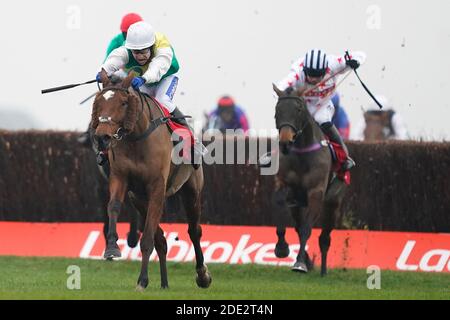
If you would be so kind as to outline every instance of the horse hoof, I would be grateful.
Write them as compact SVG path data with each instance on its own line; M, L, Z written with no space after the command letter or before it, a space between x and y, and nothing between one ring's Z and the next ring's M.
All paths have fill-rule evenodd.
M137 245L140 237L138 232L129 232L127 235L127 245L131 248L135 248Z
M203 266L203 267L197 270L197 273L196 282L199 288L208 288L210 285L212 281L212 278L206 266Z
M169 286L167 285L161 285L161 289L164 290L169 289Z
M141 293L145 291L145 288L138 284L139 285L137 285L135 290L137 291L135 292L141 292Z
M136 291L140 292L144 291L147 287L149 283L149 282L148 278L139 278L137 282L137 284Z
M118 245L117 247L109 248L106 249L104 254L104 258L109 261L113 260L115 258L121 258L121 252L119 248L118 249Z
M285 258L289 256L290 250L288 244L285 242L277 242L274 252L277 258Z
M296 262L292 268L291 270L295 272L306 273L308 272L308 269L305 263L300 262Z

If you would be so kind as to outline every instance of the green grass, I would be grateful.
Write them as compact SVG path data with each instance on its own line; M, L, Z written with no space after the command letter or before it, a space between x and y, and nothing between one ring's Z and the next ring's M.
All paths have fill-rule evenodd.
M450 299L450 274L440 274L381 271L381 290L368 290L366 284L368 275L365 270L330 270L327 277L321 278L318 268L306 275L292 272L288 267L280 267L253 265L232 265L212 264L208 266L213 278L211 288L201 289L196 286L194 263L168 263L169 284L170 288L166 290L160 290L159 264L151 262L149 271L150 283L144 293L134 292L140 266L140 262L120 261L111 262L77 259L0 257L0 299L168 299L172 300L185 299L222 299L226 300L239 299L281 299L285 300L298 299ZM69 290L66 286L68 276L66 272L68 265L78 265L81 269L81 290Z

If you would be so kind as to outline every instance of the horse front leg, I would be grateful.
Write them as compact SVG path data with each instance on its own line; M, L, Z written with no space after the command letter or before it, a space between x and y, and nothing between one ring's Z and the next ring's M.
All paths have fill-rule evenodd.
M120 214L122 204L123 204L127 187L127 183L125 179L113 175L110 179L109 189L110 187L110 200L108 204L108 217L109 219L107 235L107 244L104 255L104 259L110 260L114 258L120 258L121 254L120 250L117 244L118 236L116 227L118 218Z
M148 187L149 190L148 195L149 202L148 207L143 234L140 243L142 256L141 269L136 288L137 291L142 291L147 287L149 282L148 275L148 268L150 256L155 246L154 239L158 229L164 203L165 199L165 184L162 178L151 183Z
M285 258L289 256L290 251L289 246L285 238L286 228L288 224L289 215L286 201L288 190L287 188L280 188L274 192L272 203L277 213L276 230L277 237L278 239L275 248L274 252L277 258Z
M184 186L182 190L182 197L188 220L188 232L194 248L196 259L196 271L197 275L196 280L198 287L203 288L208 288L212 281L211 275L204 261L204 258L200 243L202 235L202 229L200 225L201 207L201 191L193 184L192 186L188 185Z
M312 269L313 264L306 250L307 241L308 241L311 235L313 225L320 215L322 211L323 201L323 192L320 190L313 190L308 192L307 197L307 203L308 205L306 209L300 209L300 213L297 217L296 226L296 230L299 237L300 244L300 248L299 252L297 256L297 260L292 269L293 271L297 271L305 273Z
M136 247L140 237L138 227L139 229L139 218L140 214L139 212L132 202L129 196L126 196L125 200L125 204L127 209L127 211L129 214L130 223L130 227L129 231L127 235L127 243L130 248L134 248Z
M312 225L308 218L309 210L306 208L298 208L298 212L294 214L294 208L293 211L293 215L296 219L296 224L295 229L298 235L300 247L296 260L293 267L292 266L292 271L307 273L309 269L307 264L308 260L306 249L307 242L310 237L312 229Z

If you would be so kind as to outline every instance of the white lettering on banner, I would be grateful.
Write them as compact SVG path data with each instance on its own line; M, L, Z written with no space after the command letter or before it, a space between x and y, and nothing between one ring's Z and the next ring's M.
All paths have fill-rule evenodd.
M285 261L281 261L277 264L280 266L292 266L292 264L296 261L298 253L300 249L300 245L299 244L295 244L293 245L289 245L290 252L288 258L291 260ZM305 248L306 251L308 251L308 245L306 245Z
M251 259L249 255L263 245L261 244L263 243L255 243L246 248L247 243L251 236L246 234L245 234L243 235L242 235L230 260L230 263L239 263L240 259L244 264L247 263L252 263Z
M193 245L191 245L190 249L184 260L184 262L189 262L194 261L195 257L195 249ZM201 249L202 247L202 251L204 251L204 248L206 248L209 246L210 242L208 241L201 241L200 244ZM207 260L206 262L208 262Z
M101 257L91 256L90 254L100 234L100 231L91 231L89 234L87 239L85 243L80 252L79 257L82 258L101 259Z
M450 250L440 249L436 249L428 251L424 254L420 260L419 265L412 264L408 265L407 262L415 246L416 241L410 240L406 244L398 260L397 259L396 267L401 270L415 271L419 269L420 270L428 272L442 272L447 265L448 272L450 270ZM439 257L437 263L433 265L430 265L430 260L434 257Z
M424 271L433 272L442 272L446 265L448 261L449 263L448 269L450 272L450 250L436 249L437 250L432 250L427 252L423 257L421 260L420 265L420 269ZM438 262L434 265L429 266L429 262L433 256L440 256Z
M275 246L274 242L269 244L263 245L257 252L255 256L254 261L255 263L260 264L277 265L277 261L265 261L265 259L275 259L276 257L274 253Z
M410 241L407 242L400 256L397 261L396 266L399 270L417 271L418 267L417 265L407 265L406 263L413 248L414 248L416 241Z
M233 251L233 246L228 242L220 241L212 244L208 246L204 253L204 257L205 261L209 262L220 263L225 263L229 260L231 255ZM220 256L220 257L214 259L213 257L215 252L221 250L222 252Z
M189 244L185 241L178 238L178 233L176 232L172 232L168 234L167 239L167 246L168 250L167 253L167 257L170 257L170 261L174 261L179 262L183 261L183 260L187 254L189 249ZM172 258L170 254L174 248L178 248L178 253L173 257Z
M251 234L241 234L240 238L229 240L225 237L223 241L204 241L199 242L204 254L205 263L217 263L246 264L251 263L284 266L290 266L295 262L300 246L299 244L293 244L289 246L290 250L289 256L284 259L280 259L276 258L274 253L275 243L253 242ZM416 247L417 240L407 240L396 262L395 266L398 270L413 271L438 272L445 272L450 271L450 250L441 248L433 248L425 247L432 250L425 250L423 245L420 246L420 251ZM179 232L170 232L165 234L168 248L167 257L167 261L184 262L190 262L195 260L195 250L189 238L185 240L179 239ZM96 230L89 233L79 253L79 258L103 259L104 242L100 231ZM139 243L135 248L128 247L126 239L119 239L117 242L121 250L122 256L121 260L142 260ZM154 249L149 259L152 261L158 261L157 253ZM315 260L314 256L310 257Z

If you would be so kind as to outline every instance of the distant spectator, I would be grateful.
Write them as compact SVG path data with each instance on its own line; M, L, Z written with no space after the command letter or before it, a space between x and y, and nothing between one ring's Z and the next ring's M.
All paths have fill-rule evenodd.
M210 113L207 117L207 123L204 128L204 131L208 129L217 129L224 132L227 129L243 129L245 133L249 128L248 120L242 108L236 104L233 98L229 96L222 96L218 101L216 109Z
M385 96L379 95L376 98L384 108L380 110L378 106L375 102L371 102L364 111L363 118L352 131L352 139L356 140L375 141L391 139L400 140L405 140L409 138L406 127L400 115L394 109Z
M335 93L332 98L332 102L334 106L335 110L332 120L333 124L335 125L339 132L341 136L344 140L348 140L349 139L350 131L350 122L348 118L347 114L343 107L340 103L340 97L339 93Z

